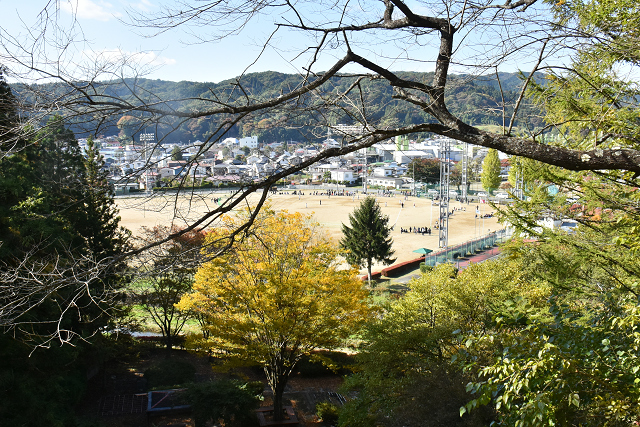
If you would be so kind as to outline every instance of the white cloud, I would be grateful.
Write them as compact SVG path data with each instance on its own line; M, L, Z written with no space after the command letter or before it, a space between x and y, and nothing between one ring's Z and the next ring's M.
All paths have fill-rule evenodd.
M84 53L87 58L97 64L118 64L125 65L129 67L156 67L166 65L173 65L177 63L175 59L157 55L155 52L132 52L119 49L107 49L99 51L85 51Z
M133 9L134 9L138 10L142 12L150 12L153 7L153 4L148 0L141 0L136 2L132 2L128 5Z
M108 21L113 18L117 18L122 16L122 14L114 10L112 4L101 0L97 2L90 0L63 0L60 4L61 9L66 12L76 16L76 17L84 19L90 19L102 21Z

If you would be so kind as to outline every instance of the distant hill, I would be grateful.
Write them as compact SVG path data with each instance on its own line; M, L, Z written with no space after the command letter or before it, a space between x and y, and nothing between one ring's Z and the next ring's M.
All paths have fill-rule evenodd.
M331 111L324 109L317 111L313 107L321 104L323 98L330 94L345 93L356 81L356 77L336 76L316 92L307 95L295 103L249 115L231 128L225 136L241 136L258 135L261 141L268 142L283 141L318 142L326 136L326 129L323 125L327 120L331 123L353 123L354 105L359 109L358 118L364 116L370 123L390 127L427 122L434 120L414 105L392 98L392 88L383 80L362 79L359 84L363 95L353 89L344 98L342 111L336 107ZM221 102L233 104L245 104L248 96L253 100L265 100L292 91L302 83L302 76L275 72L262 72L244 75L241 80L242 91L234 78L217 83L180 82L146 79L128 79L123 82L102 82L96 89L107 95L133 100L132 91L141 98L154 103L166 100L165 106L195 110L215 108ZM474 77L467 75L450 75L446 96L450 111L471 125L502 125L503 117L508 121L512 113L511 107L517 99L522 82L517 73L500 73L498 82L497 76ZM181 124L167 118L156 130L168 142L206 140L227 117L221 116L191 120ZM538 127L542 124L531 106L525 101L520 108L527 120L514 123L521 126ZM116 125L123 115L114 115L111 120L101 123L100 133L106 135L118 134L121 130ZM430 84L434 73L398 72L400 77ZM97 123L86 117L74 125L74 131L79 134L88 129L95 129ZM59 85L47 89L62 92L65 88ZM503 112L501 107L503 100L509 107ZM23 93L18 85L15 90L18 95Z

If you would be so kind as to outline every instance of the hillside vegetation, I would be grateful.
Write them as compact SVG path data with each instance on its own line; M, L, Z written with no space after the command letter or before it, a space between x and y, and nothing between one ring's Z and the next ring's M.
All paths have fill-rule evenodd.
M221 114L181 123L176 119L166 119L153 129L167 143L206 140L209 136L240 137L258 135L263 142L292 141L316 143L327 137L326 125L368 123L387 128L430 122L435 120L420 109L406 102L393 99L391 87L383 81L365 78L358 83L362 93L348 90L356 81L357 77L339 76L311 94L305 96L293 107L264 110L245 116L224 135L217 131L220 125L232 117ZM121 100L132 99L134 95L148 102L170 106L186 100L190 110L203 111L224 105L242 105L249 101L253 103L272 98L291 92L303 82L303 76L268 71L248 74L239 78L213 83L190 82L186 81L176 82L146 79L127 79L119 83L105 82L95 87L97 91ZM447 87L446 96L450 111L471 125L508 126L514 104L523 83L517 73L500 73L498 82L497 76L479 77L464 75L453 75ZM138 133L149 131L143 121L145 116L129 115L115 115L108 121L96 123L89 117L77 117L72 129L80 136L87 129L103 135L119 134L125 139L137 138ZM360 108L360 117L352 117L353 111L334 109L329 112L318 108L326 94L350 92L344 97L345 106L356 98ZM526 101L521 107L525 120L516 121L515 125L525 129L541 127L541 120ZM398 72L399 77L421 82L431 82L434 73ZM61 85L45 88L64 94L67 89ZM242 85L242 91L238 85L238 79ZM21 87L15 87L19 94Z

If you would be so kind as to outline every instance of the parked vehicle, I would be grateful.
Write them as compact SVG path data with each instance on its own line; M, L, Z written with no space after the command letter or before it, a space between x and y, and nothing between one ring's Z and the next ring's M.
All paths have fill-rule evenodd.
M509 196L508 194L504 192L500 192L495 195L496 198L501 199L505 199L509 198Z

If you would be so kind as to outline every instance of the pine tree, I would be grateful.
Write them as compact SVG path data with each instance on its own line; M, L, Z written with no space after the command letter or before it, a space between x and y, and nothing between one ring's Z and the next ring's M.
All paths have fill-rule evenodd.
M371 281L371 274L372 264L374 260L388 265L394 262L392 246L393 240L389 237L391 229L388 225L389 218L381 213L380 208L373 197L367 197L361 203L359 207L354 210L353 214L349 214L350 228L343 223L342 228L344 236L340 242L341 247L348 251L346 258L349 263L367 268L369 284Z
M88 137L84 161L85 175L83 206L86 212L84 233L88 240L87 245L93 254L99 258L110 257L125 250L128 246L129 232L119 225L120 218L113 197L113 190L107 179L107 172L104 168L104 161L97 148L93 139Z
M487 190L490 194L500 186L501 180L500 176L501 166L498 153L496 149L489 149L489 150L483 162L483 165L481 177L481 182L484 189Z
M39 271L37 266L49 264L58 271L56 286L52 288L45 277L14 283L15 294L24 296L20 303L21 309L0 320L10 324L19 317L22 323L34 325L29 332L32 336L55 336L55 329L66 329L74 334L90 335L103 325L111 308L109 301L115 295L124 265L112 262L128 245L128 234L119 225L119 219L105 175L101 170L103 164L91 141L86 161L73 133L66 128L61 117L53 117L23 149L0 160L0 258L3 273L23 271L22 277L30 277L31 272ZM48 297L54 291L56 298ZM87 277L86 282L78 277ZM67 310L72 305L76 310Z

